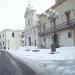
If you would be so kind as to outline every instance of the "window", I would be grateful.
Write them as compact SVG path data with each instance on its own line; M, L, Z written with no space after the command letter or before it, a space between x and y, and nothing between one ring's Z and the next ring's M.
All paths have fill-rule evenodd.
M3 44L4 46L4 42L3 40Z
M0 37L1 39L1 34Z
M24 38L24 35L22 33L21 38Z
M3 48L6 49L6 47Z
M70 23L70 12L72 11L66 11L65 13L67 21L68 26Z
M24 32L20 33L23 34L24 34Z
M25 46L27 44L25 40Z
M45 25L43 25L43 31L45 31Z
M44 41L45 43L45 39L44 37Z
M24 41L21 42L24 43Z
M1 46L1 41L0 44Z
M34 35L36 35L35 29L34 31Z
M3 36L4 38L4 33Z
M28 20L28 25L30 25L30 20Z
M70 32L68 32L68 37L71 38L72 37L72 33Z
M14 37L14 32L12 32L12 37Z
M35 47L36 45L36 39L35 41Z

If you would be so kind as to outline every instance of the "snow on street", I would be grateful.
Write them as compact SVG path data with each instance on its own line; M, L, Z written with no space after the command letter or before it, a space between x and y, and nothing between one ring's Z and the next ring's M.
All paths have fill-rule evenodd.
M58 48L55 54L49 54L51 53L50 49L40 49L36 48L36 49L32 47L31 49L25 48L21 48L23 47L19 48L18 50L9 50L8 52L14 56L22 61L30 67L39 75L75 75L75 70L74 72L75 68L75 47L64 47ZM37 50L37 52L36 52L33 50Z

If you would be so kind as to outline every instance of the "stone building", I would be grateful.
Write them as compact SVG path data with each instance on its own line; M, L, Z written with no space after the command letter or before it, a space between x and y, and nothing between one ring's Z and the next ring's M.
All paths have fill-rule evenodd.
M23 31L21 35L21 46L24 47L26 43L25 41L24 30Z
M25 12L24 19L25 17L25 27L24 31L25 43L26 46L38 46L39 44L38 40L39 42L38 38L39 39L38 33L38 29L37 25L38 15L36 14L36 10L33 9L30 5L31 4L29 4Z
M0 32L0 49L16 49L20 47L21 45L21 38L22 30L14 30L10 29L6 29Z
M62 47L65 46L75 46L75 0L56 0L56 1L55 5L54 5L44 12L39 16L39 20L38 23L40 27L39 35L41 39L41 45L42 45L46 48L50 48L52 43L56 44ZM52 16L56 14L57 12L57 16Z

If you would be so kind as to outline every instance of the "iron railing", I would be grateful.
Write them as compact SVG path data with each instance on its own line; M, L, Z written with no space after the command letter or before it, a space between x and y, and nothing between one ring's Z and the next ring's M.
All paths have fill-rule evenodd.
M71 19L73 20L70 20L70 24L68 26L67 22L65 22L55 26L55 29L54 27L46 28L45 31L41 31L40 33L40 31L38 32L39 36L43 36L51 33L54 32L64 29L68 28L69 27L74 27L75 25L75 19Z

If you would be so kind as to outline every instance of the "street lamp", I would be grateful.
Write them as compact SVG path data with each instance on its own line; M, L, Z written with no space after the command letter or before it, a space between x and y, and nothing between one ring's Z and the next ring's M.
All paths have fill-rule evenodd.
M46 16L51 23L51 25L52 27L51 27L51 34L52 34L52 44L51 44L51 51L53 53L56 52L56 44L57 44L57 41L58 39L55 36L56 35L55 28L56 28L56 19L58 18L58 13L57 12L55 12L55 10L52 9L49 9L49 14L47 14L46 12L43 13L44 16ZM53 28L54 30L52 30ZM53 26L52 25L53 25Z

